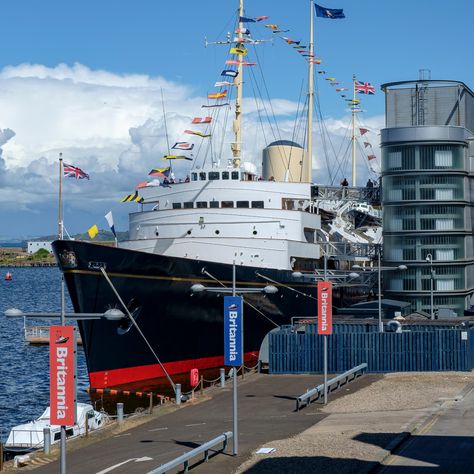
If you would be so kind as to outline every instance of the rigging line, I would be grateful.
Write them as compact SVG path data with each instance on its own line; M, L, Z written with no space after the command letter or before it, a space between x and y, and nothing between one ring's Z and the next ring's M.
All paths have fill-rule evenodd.
M266 92L266 98L268 101L270 106L271 114L272 117L276 128L278 132L278 139L281 139L280 131L278 125L274 111L273 106L272 100L271 100L266 81L262 70L260 66L258 66L258 69L260 73L265 92ZM256 48L254 44L254 52L257 59L257 64L260 64L260 60L257 49ZM277 135L274 131L273 134L276 140ZM269 119L269 123L271 123L270 121ZM253 75L253 70L252 73Z
M261 311L249 302L245 300L245 298L242 294L242 298L245 304L249 306L266 319L276 327L278 328L281 326L275 322ZM225 284L209 273L204 267L201 271L204 274L208 276L215 281L225 288L228 288Z
M300 291L293 288L280 282L274 280L257 272L255 272L256 275L268 281L282 286L301 295L312 299L317 301L317 298L313 297L313 296Z
M176 387L170 376L166 370L164 366L141 330L135 320L132 316L128 308L123 301L115 287L111 281L104 268L100 267L101 272L108 283L127 314L130 319L135 327L146 343L158 362L166 376L172 387L176 395Z
M163 92L163 88L160 88L161 91L162 107L163 118L165 129L166 142L167 142L168 155L170 155L170 145L168 131L167 126L167 122L165 109ZM170 172L172 172L172 165L171 161L169 162Z
M295 120L293 129L292 140L294 143L296 139L297 141L297 136L299 128L302 122L302 119L300 115L300 110L301 100L304 83L302 79L301 84L300 91L298 99L298 103L297 110L295 116ZM301 165L300 170L300 172L299 179L301 183L303 171L303 167ZM287 168L289 171L291 157L291 153L290 151L290 156L288 162L288 168ZM304 111L302 107L301 112Z

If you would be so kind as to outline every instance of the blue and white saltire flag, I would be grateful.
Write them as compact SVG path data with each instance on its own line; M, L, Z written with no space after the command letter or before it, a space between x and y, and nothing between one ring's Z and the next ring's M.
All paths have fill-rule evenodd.
M110 211L105 215L105 219L106 219L111 230L115 237L116 239L117 237L116 232L114 227L113 216L111 211Z
M315 3L316 16L319 17L327 18L332 19L341 19L346 18L344 14L343 9L333 9L324 7L319 5Z

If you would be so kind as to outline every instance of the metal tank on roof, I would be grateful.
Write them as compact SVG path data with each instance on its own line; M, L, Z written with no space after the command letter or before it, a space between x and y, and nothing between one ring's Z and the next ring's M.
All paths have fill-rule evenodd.
M263 179L269 180L273 178L277 181L298 182L302 182L302 166L305 152L302 146L292 141L286 140L279 140L269 144L263 151L262 172Z

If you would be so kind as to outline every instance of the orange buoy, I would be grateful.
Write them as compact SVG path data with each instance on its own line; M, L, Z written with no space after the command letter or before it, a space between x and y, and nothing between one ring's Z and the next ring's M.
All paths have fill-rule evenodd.
M13 278L13 277L12 273L8 272L7 272L5 276L5 280L7 281L11 281Z

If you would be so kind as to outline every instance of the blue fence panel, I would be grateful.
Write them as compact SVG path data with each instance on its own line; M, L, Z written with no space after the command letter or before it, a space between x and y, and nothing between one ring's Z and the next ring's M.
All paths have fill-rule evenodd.
M455 329L448 327L442 329L438 326L437 331L431 330L410 331L399 333L380 333L371 331L365 332L348 332L344 330L328 337L328 371L332 373L340 373L367 361L369 372L424 371L466 371L474 368L474 329L459 328ZM317 373L323 371L323 337L311 331L298 333L285 328L269 335L270 358L269 373Z

